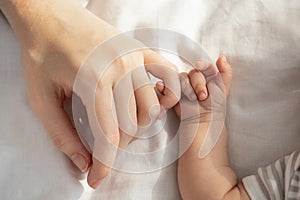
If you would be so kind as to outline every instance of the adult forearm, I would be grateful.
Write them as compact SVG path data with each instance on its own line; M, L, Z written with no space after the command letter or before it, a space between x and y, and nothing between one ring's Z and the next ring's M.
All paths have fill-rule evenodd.
M113 29L108 24L83 8L77 1L69 0L37 0L2 0L0 4L0 8L8 20L18 39L21 45L27 44L25 46L39 45L33 43L29 45L28 42L35 42L31 40L32 37L36 41L42 41L56 43L58 40L70 38L70 34L79 34L80 31L88 30L90 29L94 30L96 28L91 28L96 23L104 29ZM94 23L89 19L94 17ZM106 37L108 35L101 34L97 34ZM92 36L94 36L87 31L86 32ZM86 22L88 17L89 23ZM98 37L98 41L102 39Z
M0 1L0 9L8 15L20 14L25 9L35 1L32 0L4 0ZM40 3L43 1L38 1L35 3Z
M26 32L30 31L30 27L34 24L34 22L37 18L36 14L33 11L38 10L42 11L42 6L45 2L46 1L42 1L24 0L3 0L1 1L0 2L0 8L3 13L6 17L14 31L16 33L18 38L24 33L22 32Z
M117 34L118 30L109 24L94 15L86 9L82 7L78 1L70 0L37 0L2 0L0 6L0 7L4 14L6 16L16 35L20 45L21 51L27 51L33 60L37 62L43 62L44 56L49 52L59 52L69 55L69 52L73 52L74 57L84 59L88 52L90 50L103 41ZM85 46L90 46L90 49L86 49ZM78 42L74 43L75 38ZM73 51L77 49L77 53Z

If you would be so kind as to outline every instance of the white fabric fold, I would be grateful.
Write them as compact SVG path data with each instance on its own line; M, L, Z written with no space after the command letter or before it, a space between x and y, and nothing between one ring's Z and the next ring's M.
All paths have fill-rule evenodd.
M137 27L155 27L169 29L182 33L201 44L213 61L221 54L225 54L233 68L233 84L227 112L227 120L229 136L229 152L231 163L239 178L255 172L258 167L266 164L300 147L299 138L300 126L299 122L300 114L300 59L300 3L296 0L227 1L217 0L212 1L196 0L179 1L173 0L166 0L158 1L146 0L142 3L138 0L125 1L117 0L90 0L88 8L96 14L123 31L131 30ZM100 188L93 193L85 184L81 185L76 177L78 175L66 157L54 148L41 125L28 106L25 84L22 70L20 53L16 39L4 18L0 15L0 161L0 199L7 199L98 199L127 200L136 199L157 200L161 199L168 200L180 199L177 185L176 172L176 163L162 170L147 174L129 174L113 171L106 179ZM168 123L168 129L164 130L164 138L157 141L161 146L172 138L176 130L177 121ZM181 60L171 55L164 55L184 70L188 67ZM124 165L147 165L147 162L126 163L126 158L119 157L117 162ZM159 163L163 156L154 160ZM182 51L181 46L177 46L178 52ZM136 141L136 145L142 145L140 141ZM170 120L176 120L173 114ZM152 144L142 143L151 147Z

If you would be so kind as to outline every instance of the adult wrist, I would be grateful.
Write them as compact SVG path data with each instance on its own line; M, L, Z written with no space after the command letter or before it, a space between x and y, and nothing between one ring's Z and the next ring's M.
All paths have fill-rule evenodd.
M28 33L34 22L34 20L38 18L35 13L35 10L39 10L43 12L41 4L45 4L45 1L23 0L4 0L0 1L0 8L3 13L14 31L18 39Z

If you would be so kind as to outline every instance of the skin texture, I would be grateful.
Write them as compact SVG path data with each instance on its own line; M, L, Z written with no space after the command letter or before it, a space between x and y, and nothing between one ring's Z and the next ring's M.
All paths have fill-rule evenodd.
M185 84L181 86L184 90L182 91L186 98L182 97L179 103L175 108L178 115L181 119L183 124L187 124L187 129L182 130L181 141L184 141L185 134L187 136L188 127L192 127L198 122L198 127L196 135L191 145L179 159L178 170L178 182L182 198L188 200L245 200L250 200L250 199L242 184L238 184L237 181L236 175L229 165L227 150L227 133L225 125L218 141L211 152L205 157L201 159L199 157L199 151L210 124L210 111L208 107L210 96L208 96L214 92L207 88L213 88L210 84L211 79L205 75L208 71L212 71L208 74L220 73L224 86L224 94L226 94L226 98L228 98L230 90L232 77L232 71L231 67L224 56L221 56L216 63L217 67L214 68L214 65L206 65L209 67L200 67L199 70L193 70L188 73L181 74L181 76L186 78ZM179 107L183 109L188 108L186 100L195 101L190 93L193 91L197 98L201 115L197 121L186 121L189 119L198 118L198 112L191 113L191 111L187 117L181 115ZM163 84L159 83L157 87L160 92L163 88ZM196 69L199 64L203 66L203 63L196 63ZM202 96L204 92L206 95Z
M72 96L74 80L83 61L94 47L106 40L120 33L117 29L94 15L72 0L53 0L49 1L19 0L1 0L0 8L7 18L15 33L19 42L28 92L29 104L44 126L50 138L58 149L67 155L82 172L89 171L88 182L91 187L97 188L111 169L100 162L85 149L63 108L63 102ZM154 52L147 50L127 54L114 62L112 67L106 72L98 84L95 97L97 118L100 124L104 124L104 130L106 135L114 145L125 148L132 139L132 136L128 136L119 129L112 119L113 112L110 103L112 98L111 94L115 85L122 76L134 68L146 64L157 63L176 70L176 67ZM139 124L147 124L150 120L149 116L150 108L154 105L161 105L165 110L173 107L178 101L180 97L168 90L162 91L163 95L159 100L152 86L147 85L136 90L130 102L131 117ZM160 78L166 82L173 77L167 72ZM153 73L157 73L156 69L151 68L145 69ZM160 110L151 115L155 118L159 115ZM91 74L89 78L93 79L96 74ZM83 94L77 94L80 98ZM103 153L106 149L101 149Z

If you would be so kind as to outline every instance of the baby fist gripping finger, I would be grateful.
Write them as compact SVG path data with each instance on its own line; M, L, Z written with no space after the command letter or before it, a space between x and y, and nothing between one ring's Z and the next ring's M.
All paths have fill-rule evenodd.
M175 108L175 110L177 114L180 118L183 123L187 123L188 124L192 123L196 123L200 122L198 121L200 117L200 109L198 104L197 97L188 74L184 72L180 74L180 78L181 90L182 94L183 94L179 103ZM195 85L200 89L198 86L203 85L206 89L205 83L205 79L201 79L197 80L199 81L193 80ZM204 84L203 81L204 80Z
M200 158L204 158L213 148L217 142L223 127L225 119L226 95L228 95L231 82L231 74L232 74L230 65L226 62L226 58L223 56L218 59L217 66L206 60L200 60L196 62L195 69L191 70L188 75L189 81L185 81L185 84L190 83L190 87L192 87L194 93L197 94L199 101L193 102L188 100L191 92L184 91L187 85L182 85L182 92L185 96L181 98L180 105L176 106L175 110L182 120L181 123L192 126L196 123L207 123L209 127L206 133L200 149L199 156ZM202 96L204 92L205 96Z
M231 67L224 56L221 56L216 63L218 67L211 66L202 69L209 75L209 80L207 86L209 92L209 96L208 100L210 100L209 107L210 105L211 114L209 127L201 146L199 154L199 158L201 159L207 156L212 150L216 144L220 136L224 126L225 121L226 105L226 98L228 97L231 84L232 76L232 71ZM217 67L217 73L214 75L216 69Z

